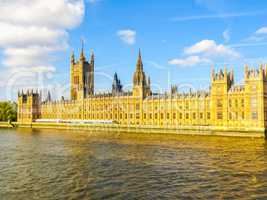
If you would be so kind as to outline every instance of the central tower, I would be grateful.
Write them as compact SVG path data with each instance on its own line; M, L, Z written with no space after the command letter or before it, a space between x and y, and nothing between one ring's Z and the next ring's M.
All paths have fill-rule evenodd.
M74 52L73 54L72 52L71 59L71 87L70 91L71 95L71 100L78 100L86 98L94 94L94 54L92 51L90 61L86 61L84 54L83 46L82 49L80 53L80 57L78 61L75 60Z
M150 95L151 94L150 85L150 78L147 79L145 74L143 70L143 65L142 61L141 52L139 48L139 53L137 62L136 66L136 70L133 77L133 96L136 96L141 98L145 98L145 97Z

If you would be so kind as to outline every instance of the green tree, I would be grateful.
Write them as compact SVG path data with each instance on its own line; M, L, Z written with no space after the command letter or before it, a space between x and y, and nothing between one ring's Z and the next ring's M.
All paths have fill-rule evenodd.
M16 121L17 119L17 104L13 102L0 102L0 121Z

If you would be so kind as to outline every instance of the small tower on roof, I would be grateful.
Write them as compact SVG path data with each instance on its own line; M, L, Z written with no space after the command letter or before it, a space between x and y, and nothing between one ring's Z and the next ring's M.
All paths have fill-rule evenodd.
M115 72L112 85L112 94L115 95L116 95L122 92L122 87L123 87L120 80L119 79L117 73Z

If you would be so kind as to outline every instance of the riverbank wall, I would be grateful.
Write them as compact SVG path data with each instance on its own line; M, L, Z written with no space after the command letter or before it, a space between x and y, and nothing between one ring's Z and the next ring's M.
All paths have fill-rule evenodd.
M0 128L13 128L17 125L13 124L12 124L8 122L0 122Z
M139 126L132 125L110 124L76 124L54 123L42 123L20 124L15 123L15 126L19 128L24 128L47 129L57 129L70 130L95 131L118 132L146 133L151 134L149 133L166 134L176 134L201 135L220 136L243 137L249 137L266 138L265 128L244 128L226 127L204 126L171 126L165 127L141 125Z

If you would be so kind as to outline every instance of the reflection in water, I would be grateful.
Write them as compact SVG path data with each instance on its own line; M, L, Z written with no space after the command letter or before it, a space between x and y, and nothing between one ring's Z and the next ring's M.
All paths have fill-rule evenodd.
M12 130L0 129L0 199L139 199L184 199L200 198L207 199L229 198L248 199L267 199L267 146L264 139L213 137L147 134L89 133L85 132L46 130L38 130L24 129Z

